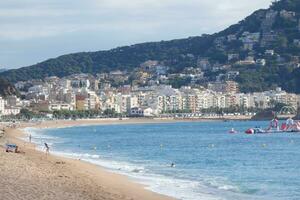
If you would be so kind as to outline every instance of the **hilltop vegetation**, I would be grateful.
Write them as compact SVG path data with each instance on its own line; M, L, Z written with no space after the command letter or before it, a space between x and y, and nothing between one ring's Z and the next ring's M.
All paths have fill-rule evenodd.
M197 59L187 58L181 56L189 53L194 54L204 54L206 50L211 44L213 37L211 36L207 36L205 37L195 37L187 39L176 40L164 42L160 42L146 43L123 47L121 47L107 51L102 51L86 53L78 53L61 56L55 59L50 59L44 62L31 66L12 70L2 73L1 76L6 76L13 82L34 79L41 79L50 76L56 76L61 77L77 73L94 73L107 72L118 69L121 70L132 70L137 67L142 63L148 60L160 60L166 65L172 66L172 71L177 71L184 66L190 64L195 64Z
M162 65L170 67L168 73L178 73L183 71L187 67L201 67L201 60L205 59L210 63L208 68L202 69L205 73L203 84L207 81L214 81L218 75L234 70L239 72L239 76L234 79L240 83L241 92L250 92L267 90L279 86L290 92L300 93L300 70L299 66L300 58L300 27L299 23L300 13L300 0L283 0L273 2L269 9L262 9L257 11L238 23L216 34L169 41L153 42L134 45L116 48L108 51L88 52L71 54L62 56L31 66L19 69L11 70L1 73L0 76L4 77L13 82L29 80L30 79L42 79L49 76L55 76L62 77L78 73L88 73L93 74L118 70L131 72L140 66L140 64L148 60L156 60ZM255 63L247 65L237 61L243 61L249 59L250 56L254 61L261 60L265 60L266 64L262 65ZM228 69L212 73L214 66L230 65ZM266 54L266 50L272 50L274 54ZM237 55L235 59L229 59L229 55Z

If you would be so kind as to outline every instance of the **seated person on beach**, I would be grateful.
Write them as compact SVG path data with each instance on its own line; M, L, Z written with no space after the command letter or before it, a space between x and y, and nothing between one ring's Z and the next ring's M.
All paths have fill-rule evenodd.
M15 151L15 153L20 153L19 149L18 151L18 146L16 146Z

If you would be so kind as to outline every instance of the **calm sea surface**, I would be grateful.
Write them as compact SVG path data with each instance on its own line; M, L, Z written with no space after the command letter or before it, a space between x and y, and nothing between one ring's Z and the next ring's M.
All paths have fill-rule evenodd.
M104 167L115 172L127 175L135 181L146 184L150 190L185 200L208 200L212 199L243 200L253 199L258 200L300 200L300 134L247 135L243 133L247 128L258 126L267 127L269 122L238 122L194 122L167 124L110 125L94 126L86 126L57 129L25 129L32 134L34 142L42 148L44 142L50 144L52 152L59 155L84 160ZM232 128L239 130L240 134L229 134L228 131ZM171 163L176 165L173 169Z

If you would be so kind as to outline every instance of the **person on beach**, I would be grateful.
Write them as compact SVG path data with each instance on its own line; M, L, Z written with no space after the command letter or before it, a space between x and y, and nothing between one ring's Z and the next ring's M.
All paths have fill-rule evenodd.
M30 133L29 138L29 143L31 143L31 142L32 137Z
M46 143L44 143L46 151L46 154L49 154L49 149L50 149L48 144Z

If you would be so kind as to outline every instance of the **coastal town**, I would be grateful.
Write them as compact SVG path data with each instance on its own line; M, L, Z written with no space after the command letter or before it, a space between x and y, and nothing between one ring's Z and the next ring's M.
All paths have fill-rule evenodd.
M228 30L229 34L221 32L213 37L213 43L206 47L212 50L206 56L189 53L181 53L177 59L175 53L172 59L143 60L142 64L139 59L130 61L130 67L126 67L121 63L116 63L113 57L106 58L114 68L107 65L97 65L96 67L107 69L95 70L93 66L86 65L85 68L92 68L77 72L77 68L66 63L64 69L73 70L65 75L51 76L43 70L34 70L30 72L30 77L22 68L19 73L8 71L9 80L11 80L19 94L7 95L0 97L0 115L5 116L17 115L24 109L37 113L46 113L50 118L54 111L95 111L98 115L105 116L109 115L140 117L160 117L166 115L182 115L197 116L218 114L253 115L259 111L275 107L277 103L289 107L288 112L295 112L299 109L300 99L299 90L296 80L300 65L300 58L297 51L300 47L300 40L296 37L300 30L300 21L297 12L273 3L269 10L258 10L251 15L251 20L247 18L239 23L239 31ZM112 49L110 53L117 54L138 48L137 44L129 47ZM50 67L49 74L55 74L55 62L48 62L38 64ZM295 34L282 34L284 26L289 26L288 30ZM252 32L254 21L260 28ZM45 78L34 78L33 74ZM190 37L186 42L193 41ZM16 75L21 76L15 81ZM131 57L130 55L124 54L124 56ZM209 37L203 34L203 38ZM24 80L22 76L27 76Z
M200 117L204 114L216 114L221 112L224 114L253 115L259 110L271 108L277 103L291 107L295 112L298 108L300 103L300 95L285 92L279 87L273 90L263 92L245 93L240 92L238 83L231 80L211 82L205 87L195 84L191 84L178 88L174 88L170 85L164 84L163 80L168 78L173 75L165 75L165 68L159 65L156 65L154 61L149 61L141 66L138 77L132 85L120 84L113 86L117 82L125 82L129 79L129 75L125 72L119 71L113 71L109 73L102 73L94 76L87 74L77 74L61 78L55 77L49 77L44 80L34 80L23 82L18 82L14 85L20 92L19 97L15 95L0 98L0 112L2 116L18 115L23 108L38 113L40 112L47 113L50 118L52 112L59 111L85 111L92 110L104 115L108 113L114 113L120 116L145 117L157 117L171 114L175 115L184 113ZM198 68L189 68L185 74L175 74L178 76L201 77L201 70Z
M300 158L300 0L230 0L218 1L208 0L194 1L172 0L167 1L155 0L107 0L75 1L63 0L0 1L0 154L0 200L203 200L280 200L300 200L300 178L299 174Z

